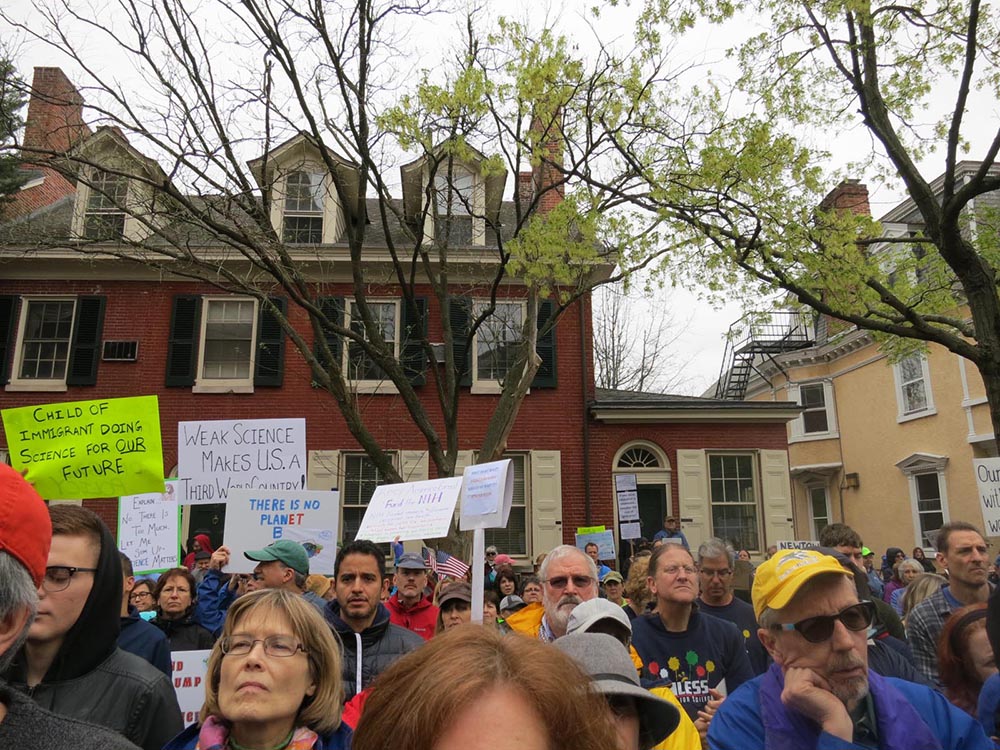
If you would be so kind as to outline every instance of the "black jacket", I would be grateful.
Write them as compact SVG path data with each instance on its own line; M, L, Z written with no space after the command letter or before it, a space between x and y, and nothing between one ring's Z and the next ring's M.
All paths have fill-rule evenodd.
M28 693L42 707L61 715L94 723L116 731L146 750L158 750L183 727L181 714L173 688L168 678L145 660L118 648L122 586L121 565L114 540L107 528L102 526L101 548L91 590L78 619L65 635L56 657L40 683L28 689L24 649L20 651L4 677L10 686Z
M424 641L422 637L406 629L391 623L388 609L380 603L372 625L360 633L356 633L341 619L339 602L335 600L328 603L325 616L340 638L343 660L342 671L346 701L365 688L397 659L423 645Z
M196 621L192 613L188 612L185 617L177 620L164 619L159 615L150 622L165 634L169 642L170 652L194 650L207 650L213 647L215 639L210 632Z
M128 616L120 618L121 630L118 640L118 647L143 658L165 674L168 678L172 678L172 665L169 644L164 633L139 616L138 612L134 607L130 607Z

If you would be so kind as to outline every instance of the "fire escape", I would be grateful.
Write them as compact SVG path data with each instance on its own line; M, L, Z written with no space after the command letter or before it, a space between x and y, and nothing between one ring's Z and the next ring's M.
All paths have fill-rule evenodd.
M767 380L757 366L768 359L783 371L775 356L788 352L808 348L815 344L814 327L808 316L794 311L781 311L765 314L749 314L731 326L727 339L727 345L716 387L716 399L743 400L753 372Z

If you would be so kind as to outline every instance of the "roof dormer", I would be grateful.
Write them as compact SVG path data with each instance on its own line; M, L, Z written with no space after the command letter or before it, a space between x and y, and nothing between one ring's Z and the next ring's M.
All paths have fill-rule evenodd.
M300 133L277 147L266 156L251 160L248 164L261 189L270 192L270 220L277 234L285 244L300 245L333 244L341 239L349 222L357 219L360 177L357 165L319 144L308 134ZM332 173L327 164L334 164Z
M429 241L438 240L454 246L473 245L485 245L487 222L497 224L507 175L506 170L497 172L484 170L485 155L468 146L461 159L451 154L441 145L434 153L425 155L401 167L404 212L407 221L415 225L423 224L425 238ZM424 188L433 183L434 188L429 194Z

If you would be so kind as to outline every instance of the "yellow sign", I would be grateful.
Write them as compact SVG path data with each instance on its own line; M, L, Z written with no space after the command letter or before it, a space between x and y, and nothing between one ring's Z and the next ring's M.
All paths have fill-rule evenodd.
M136 397L60 403L7 409L1 412L11 463L18 470L27 471L26 477L44 499L72 499L105 498L164 491L162 448L157 396Z
M600 533L606 531L606 527L602 525L603 526L582 527L578 527L576 533L582 535Z

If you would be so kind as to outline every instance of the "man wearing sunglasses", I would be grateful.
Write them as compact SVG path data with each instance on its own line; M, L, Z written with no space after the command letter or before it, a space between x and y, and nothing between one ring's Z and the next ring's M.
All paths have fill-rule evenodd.
M878 748L884 750L908 750L916 748L941 748L945 750L985 750L992 746L975 720L928 687L881 676L868 670L867 635L874 613L871 603L859 601L852 575L837 560L816 550L783 550L758 567L752 592L754 610L761 627L757 634L775 662L767 672L731 694L717 711L708 730L709 747L721 750L763 747L814 748Z
M548 641L552 641L565 635L569 618L574 608L581 603L596 598L599 592L596 564L584 551L569 545L555 547L545 558L539 571L543 586L543 603L532 603L504 620L513 631Z

